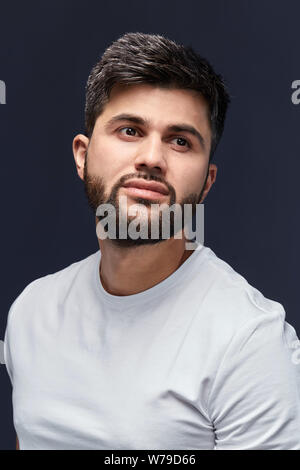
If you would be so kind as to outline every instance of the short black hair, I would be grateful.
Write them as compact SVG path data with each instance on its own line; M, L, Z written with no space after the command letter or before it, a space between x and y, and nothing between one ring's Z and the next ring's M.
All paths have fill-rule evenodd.
M192 47L181 45L161 35L137 32L125 34L115 41L106 49L99 62L93 66L86 85L85 124L86 135L90 138L92 134L96 120L103 110L105 105L109 100L110 92L115 84L151 84L156 86L194 90L200 92L207 102L209 106L212 136L210 156L209 161L211 161L221 137L223 133L226 114L230 98L222 76L215 73L209 62L194 51Z

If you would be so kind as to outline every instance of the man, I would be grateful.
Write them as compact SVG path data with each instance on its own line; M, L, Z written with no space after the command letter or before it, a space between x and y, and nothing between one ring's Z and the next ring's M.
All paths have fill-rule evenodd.
M86 94L86 133L74 137L73 149L78 175L83 181L89 204L95 216L100 250L58 272L36 280L29 284L10 307L5 337L5 357L13 388L14 423L22 449L300 449L300 424L299 369L293 356L298 339L294 328L285 321L285 310L280 303L266 298L211 250L197 241L195 250L188 249L186 231L176 229L174 216L170 222L170 237L162 237L163 215L174 202L178 210L191 204L194 216L197 205L203 202L216 178L217 168L211 161L223 131L227 107L230 100L221 76L216 74L208 62L192 50L158 35L128 33L112 44L92 70L88 80ZM138 229L146 228L146 236L153 217L158 233L155 237L130 236L130 226L135 220L131 209L137 205L142 208ZM116 209L115 232L106 225L103 205ZM121 236L120 221L125 218L126 237Z

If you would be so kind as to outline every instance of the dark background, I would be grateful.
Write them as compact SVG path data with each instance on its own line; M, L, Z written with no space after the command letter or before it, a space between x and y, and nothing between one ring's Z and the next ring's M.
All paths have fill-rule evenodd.
M110 43L126 32L159 33L193 48L211 62L217 72L222 74L227 82L232 98L223 137L214 159L218 167L217 179L205 202L205 244L266 296L283 304L286 311L286 320L294 326L299 336L300 326L298 303L298 242L300 234L298 215L299 185L299 129L300 107L291 102L292 82L300 79L299 60L299 33L300 3L296 1L247 0L147 1L77 1L73 0L5 1L0 2L0 79L6 82L6 105L0 105L1 190L1 238L2 242L0 340L4 338L8 310L13 301L32 280L61 269L94 253L98 248L93 215L86 202L82 182L77 175L71 147L73 136L83 131L84 109L84 88L90 70ZM6 369L3 364L0 369L1 402L0 449L15 448L15 433L12 419L11 386Z

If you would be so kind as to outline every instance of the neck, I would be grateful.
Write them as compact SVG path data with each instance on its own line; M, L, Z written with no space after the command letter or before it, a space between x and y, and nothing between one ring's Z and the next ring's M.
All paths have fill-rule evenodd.
M113 241L108 239L104 240L98 239L101 253L100 273L102 285L107 292L113 295L123 296L136 294L152 287L159 283L176 271L193 252L192 250L185 250L185 241L184 237L180 239L171 238L153 245L145 245L127 248L117 246Z

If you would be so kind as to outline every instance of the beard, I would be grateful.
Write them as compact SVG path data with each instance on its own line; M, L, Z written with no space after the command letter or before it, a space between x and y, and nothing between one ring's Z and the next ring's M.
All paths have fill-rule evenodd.
M168 220L168 238L172 238L177 232L178 223L182 230L186 222L185 213L185 204L190 205L192 219L196 213L196 207L202 197L208 175L208 171L202 188L200 194L195 193L191 193L176 204L176 193L173 187L155 175L136 173L129 174L121 177L119 181L115 183L109 195L106 194L104 181L102 177L90 175L88 171L87 162L87 151L86 153L84 167L84 189L88 204L99 223L103 222L104 216L96 215L98 207L103 204L110 204L114 207L116 216L115 221L115 236L109 239L119 247L135 247L143 245L153 245L167 240L166 239L163 229L164 220L163 216L164 208L155 213L155 221L151 220L152 212L147 215L146 219L142 220L142 225L144 225L148 231L148 236L145 238L139 237L134 239L130 235L129 227L135 217L127 214L122 214L122 208L120 207L118 193L123 184L128 180L141 178L148 181L156 181L162 183L168 188L170 201L167 204L167 209L174 204L178 206L176 212L170 211L170 216ZM150 208L152 204L160 204L159 200L148 199L140 197L135 197L135 204L141 204ZM120 214L126 217L126 238L123 238L120 234ZM150 228L153 223L157 224L157 237L153 236ZM136 228L142 228L139 222Z

